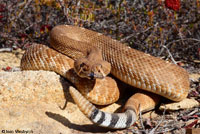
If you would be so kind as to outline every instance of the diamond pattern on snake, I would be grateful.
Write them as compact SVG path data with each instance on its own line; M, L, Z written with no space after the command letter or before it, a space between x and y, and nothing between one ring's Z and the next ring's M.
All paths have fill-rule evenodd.
M158 96L161 96L169 99L173 101L180 101L187 97L189 88L189 77L187 71L176 65L165 61L129 47L111 38L97 32L74 26L66 25L58 25L51 30L50 37L50 42L51 48L48 47L41 44L35 44L28 48L24 54L21 61L21 70L47 70L56 72L66 78L74 84L77 89L71 87L69 90L75 102L79 108L94 124L115 129L127 128L134 124L138 117L139 111L145 111L153 108L158 104L160 100ZM96 108L94 104L101 105L107 105L115 102L118 100L120 93L116 82L112 77L106 76L110 73L116 78L129 85L148 92L139 92L131 96L126 103L124 107L124 111L121 113L107 113Z

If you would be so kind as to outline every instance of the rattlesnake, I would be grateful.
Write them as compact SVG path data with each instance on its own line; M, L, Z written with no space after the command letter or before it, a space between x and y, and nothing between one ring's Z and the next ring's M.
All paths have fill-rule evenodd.
M24 54L21 61L21 66L22 70L38 70L40 69L54 71L69 79L87 99L87 100L76 90L74 88L70 88L70 92L76 103L82 112L95 123L101 126L113 128L125 128L131 126L136 121L140 105L140 110L143 111L154 107L158 102L157 94L174 101L180 101L187 96L189 88L189 78L188 74L184 69L173 64L134 49L104 35L87 29L74 26L65 25L61 25L53 28L50 34L50 44L56 50L39 44L31 46ZM103 112L93 106L90 102L97 104L109 104L115 102L119 97L119 93L116 82L108 76L103 79L90 80L86 78L79 78L75 72L74 74L73 67L74 62L72 59L76 60L85 57L88 51L93 48L97 48L101 51L103 59L111 64L111 72L115 77L128 84L135 87L151 92L152 93L138 93L132 96L127 102L124 108L125 112L123 113L116 113L112 114ZM69 56L70 58L66 57L65 55Z

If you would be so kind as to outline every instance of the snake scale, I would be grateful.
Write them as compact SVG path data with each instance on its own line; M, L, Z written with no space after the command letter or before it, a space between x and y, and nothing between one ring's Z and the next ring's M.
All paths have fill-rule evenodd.
M24 54L21 61L21 66L22 70L40 70L38 69L54 71L70 80L82 94L82 96L75 88L70 88L70 92L74 100L82 112L94 123L104 127L115 128L126 128L132 125L137 120L138 112L139 114L138 106L141 106L142 111L154 107L158 102L157 96L155 94L159 95L174 101L180 101L187 97L189 89L189 76L186 70L176 65L152 56L129 47L111 38L99 33L79 27L66 25L60 25L53 28L50 34L50 43L52 48L39 44L31 46ZM75 60L85 57L88 49L92 49L93 47L97 48L101 51L103 59L111 64L111 74L123 82L137 88L151 92L152 93L139 93L132 96L127 102L124 108L124 113L108 113L101 111L94 106L91 102L95 104L102 105L113 103L119 98L119 91L116 83L112 78L108 77L101 79L90 80L86 78L80 78L73 70Z

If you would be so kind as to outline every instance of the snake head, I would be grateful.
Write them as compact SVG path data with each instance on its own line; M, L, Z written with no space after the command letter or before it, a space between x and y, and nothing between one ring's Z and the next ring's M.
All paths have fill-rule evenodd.
M76 60L74 63L74 69L78 76L80 76L82 78L95 79L97 78L102 79L106 77L110 72L111 71L111 67L110 63L109 63L105 61L99 60L95 61L91 61L85 58L83 58Z

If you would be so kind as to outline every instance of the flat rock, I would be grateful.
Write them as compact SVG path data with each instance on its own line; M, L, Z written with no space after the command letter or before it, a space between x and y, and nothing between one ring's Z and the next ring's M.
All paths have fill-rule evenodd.
M173 111L183 109L189 109L195 107L200 106L199 102L193 99L185 98L187 99L181 100L183 101L171 103L160 106L159 109L162 110Z
M46 71L20 71L18 72L0 72L0 118L1 116L0 130L6 130L10 131L21 130L28 131L36 133L49 133L47 134L65 133L96 132L107 132L108 130L100 128L92 124L80 111L74 103L68 91L70 84L64 79L55 73ZM113 112L113 110L120 106L116 104L112 105L102 110ZM64 111L62 108L66 105Z
M197 81L195 82L200 81L200 74L194 73L192 74L190 74L189 77L192 81Z

